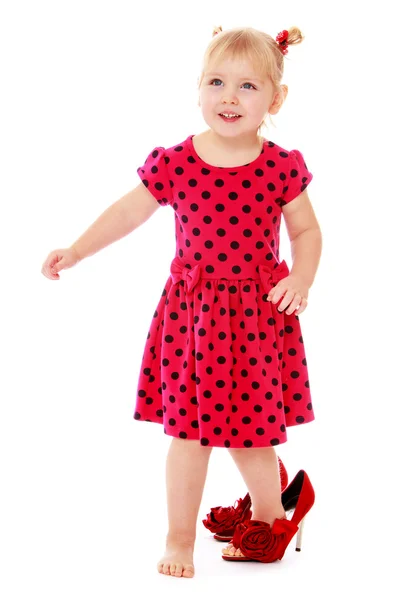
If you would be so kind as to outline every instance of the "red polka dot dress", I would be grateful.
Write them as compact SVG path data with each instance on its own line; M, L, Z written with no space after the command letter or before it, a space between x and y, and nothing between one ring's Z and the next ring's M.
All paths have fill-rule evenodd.
M191 134L184 142L170 148L155 147L137 172L144 184L161 206L170 206L174 212L176 237L176 254L170 265L170 272L152 319L144 350L137 389L134 419L162 424L165 434L180 438L198 440L205 446L241 448L274 446L287 441L287 427L314 421L304 344L298 315L278 311L278 305L267 300L268 291L290 272L285 262L279 260L279 240L282 206L294 199L307 187L313 176L299 150L287 151L265 138L260 155L250 163L235 167L211 166L196 153Z

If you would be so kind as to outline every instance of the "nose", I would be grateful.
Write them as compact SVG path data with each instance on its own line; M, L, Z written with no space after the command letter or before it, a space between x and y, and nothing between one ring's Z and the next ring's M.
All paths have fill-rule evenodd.
M222 97L222 104L231 104L238 105L238 101L236 97L227 93Z
M238 104L239 103L235 100L236 101L229 101L225 98L223 98L222 103L223 106L230 105L237 106Z
M236 105L238 104L238 100L235 91L231 91L230 87L228 85L223 94L222 98L222 102L223 104L232 103Z

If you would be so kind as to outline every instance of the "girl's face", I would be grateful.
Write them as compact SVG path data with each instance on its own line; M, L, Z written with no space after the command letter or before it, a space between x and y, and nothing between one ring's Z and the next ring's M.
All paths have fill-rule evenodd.
M213 71L209 68L201 82L199 99L203 117L207 124L219 135L233 137L247 133L255 133L271 106L274 98L273 85L269 77L262 78L254 72L250 64L244 61L227 60L215 66ZM242 115L239 119L227 123L219 114L228 111Z

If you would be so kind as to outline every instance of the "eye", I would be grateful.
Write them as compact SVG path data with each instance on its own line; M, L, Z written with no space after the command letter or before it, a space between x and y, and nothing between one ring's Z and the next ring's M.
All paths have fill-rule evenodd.
M253 89L256 89L254 85L249 82L247 82L242 85L248 85L252 86ZM210 84L213 84L213 82L217 81L221 82L221 80L217 78L216 78L212 80L211 80ZM219 87L214 85L213 85L213 87ZM251 88L246 88L249 89Z

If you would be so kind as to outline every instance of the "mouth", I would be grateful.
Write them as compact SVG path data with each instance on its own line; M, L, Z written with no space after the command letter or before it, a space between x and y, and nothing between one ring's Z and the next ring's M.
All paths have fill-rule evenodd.
M224 115L225 114L221 113L219 115L223 121L224 120L226 122L233 122L238 121L241 117L241 115L234 115L229 117Z

